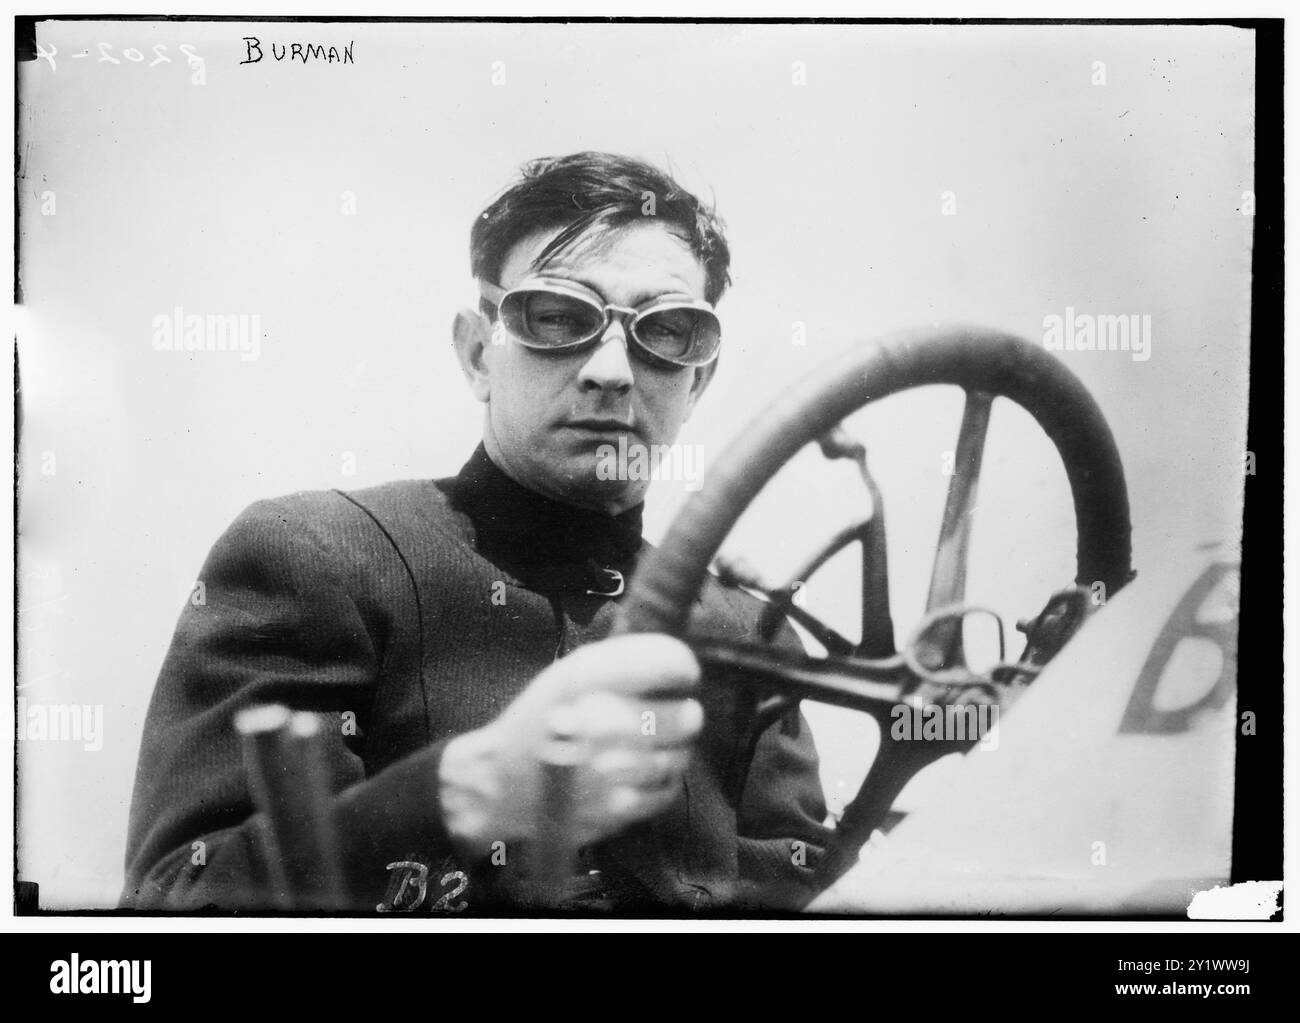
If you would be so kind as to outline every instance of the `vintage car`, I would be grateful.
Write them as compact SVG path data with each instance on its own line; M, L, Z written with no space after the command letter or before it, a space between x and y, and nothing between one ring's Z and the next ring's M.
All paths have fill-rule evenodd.
M1237 712L1236 660L1239 581L1234 550L1204 544L1173 564L1139 576L1132 563L1128 491L1117 445L1097 403L1073 373L1045 347L993 329L953 326L903 332L848 351L785 392L723 452L629 584L620 608L621 630L665 632L687 640L705 669L705 685L731 686L741 713L772 721L803 700L866 712L879 723L880 743L855 797L840 811L832 843L816 867L815 895L778 908L863 915L1185 916L1200 896L1232 879L1235 756L1238 735L1252 730L1251 714ZM967 560L990 411L999 396L1027 410L1056 448L1068 478L1077 535L1075 572L1038 612L1015 623L1024 643L1013 657L1007 649L1008 630L996 613L966 601ZM883 497L869 470L865 449L842 424L863 405L929 384L962 388L965 402L924 615L898 642L890 609ZM766 586L715 557L741 515L782 466L807 445L857 464L869 501L867 514L834 536L781 586ZM287 713L261 709L242 716L260 801L278 825L288 864L308 890L322 876L329 836L293 823L324 819L328 792L310 773L310 727L294 736ZM770 641L788 618L819 651L692 636L689 619L696 595L711 569L726 583L758 591L769 602L759 632ZM819 619L797 596L829 559L856 544L861 552L860 632L854 640ZM545 807L556 847L540 843L538 877L564 879L572 851L563 848L566 767L557 763ZM302 805L313 791L321 806ZM1026 612L1044 597L1027 597Z

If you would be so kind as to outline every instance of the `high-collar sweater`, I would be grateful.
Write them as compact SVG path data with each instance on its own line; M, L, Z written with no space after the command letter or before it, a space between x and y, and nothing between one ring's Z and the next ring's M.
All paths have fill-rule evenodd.
M323 714L331 817L345 872L347 905L360 913L377 910L498 912L516 905L518 864L527 860L527 847L467 850L450 841L439 804L438 765L447 741L491 722L538 673L572 650L611 633L619 594L644 554L640 506L616 516L570 507L530 491L498 469L480 446L457 476L442 480L397 482L354 492L306 492L253 504L219 538L201 570L204 600L187 602L160 672L146 722L131 809L123 906L146 910L265 909L273 904L273 833L251 794L233 717L243 707L275 701ZM582 852L579 868L599 878L597 904L629 912L677 912L765 902L768 892L785 900L807 882L827 837L816 755L806 721L793 711L754 739L727 686L706 682L700 693L707 720L677 801L659 818ZM754 640L761 601L708 578L693 611L691 633ZM401 869L428 881L429 892L394 882ZM436 881L455 876L455 900L438 896ZM753 747L747 771L735 768Z

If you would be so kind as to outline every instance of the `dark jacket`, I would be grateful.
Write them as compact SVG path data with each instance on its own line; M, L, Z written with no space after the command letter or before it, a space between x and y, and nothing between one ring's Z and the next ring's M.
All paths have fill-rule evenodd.
M272 844L265 816L255 812L232 719L237 710L258 702L277 702L339 716L328 737L328 763L351 905L370 912L391 893L389 863L414 860L444 874L458 868L469 881L454 903L475 910L510 902L507 871L453 848L442 824L436 780L444 743L493 720L538 673L573 648L608 635L616 612L610 580L631 574L642 551L639 507L617 518L568 508L526 490L497 470L480 447L457 478L393 483L353 493L311 491L254 504L219 538L202 569L203 599L186 605L160 674L147 718L131 811L123 905L140 909L267 908ZM680 798L664 816L583 854L618 907L704 907L762 898L764 889L805 882L827 837L816 756L807 724L797 712L776 723L760 740L742 794L726 781L746 738L726 687L705 686L706 728ZM754 638L760 601L709 580L696 606L695 630L736 639Z

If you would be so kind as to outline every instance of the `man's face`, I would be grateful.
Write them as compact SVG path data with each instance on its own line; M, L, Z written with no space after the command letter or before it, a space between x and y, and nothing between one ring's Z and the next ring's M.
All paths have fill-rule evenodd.
M483 344L478 372L470 374L477 395L487 403L484 440L488 454L510 477L533 490L564 502L617 513L643 500L648 480L600 479L601 450L619 450L622 438L631 452L639 445L671 445L711 376L713 366L698 369L653 366L631 353L624 326L615 318L598 341L576 353L536 351L519 344L499 325L497 342ZM704 298L706 273L683 240L655 222L646 222L585 236L537 270L532 262L558 230L543 230L520 241L508 255L496 283L508 291L539 275L573 280L596 293L608 304L634 308L663 295L699 300ZM494 328L483 322L480 328L489 339Z

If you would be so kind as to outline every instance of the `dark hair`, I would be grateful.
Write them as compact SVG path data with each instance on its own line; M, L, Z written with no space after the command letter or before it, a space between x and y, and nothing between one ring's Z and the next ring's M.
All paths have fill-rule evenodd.
M472 275L495 283L508 253L523 238L539 229L562 228L534 261L539 267L593 228L608 229L644 219L652 195L654 217L686 242L706 273L705 299L715 304L731 281L729 273L730 254L723 225L714 210L653 165L634 158L601 152L581 152L564 156L532 160L522 166L520 178L488 205L473 224L469 243Z

